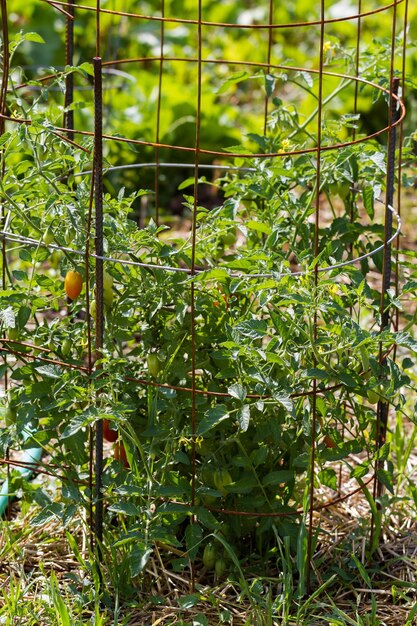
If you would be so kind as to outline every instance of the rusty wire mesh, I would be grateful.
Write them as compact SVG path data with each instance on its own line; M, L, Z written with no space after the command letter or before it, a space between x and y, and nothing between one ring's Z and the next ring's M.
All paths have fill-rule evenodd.
M92 169L73 175L84 180L90 177L91 191L88 212L86 242L94 238L95 248L93 253L88 244L84 250L49 243L50 249L60 249L84 261L87 287L85 307L89 312L91 295L89 287L93 266L97 308L94 337L90 316L86 316L88 342L86 362L79 364L47 356L48 351L29 342L0 339L6 364L9 354L17 359L24 353L24 357L82 372L86 377L101 376L95 363L102 351L104 334L103 265L115 263L181 274L192 278L207 271L197 265L196 252L198 233L199 180L202 173L210 168L251 172L252 159L282 159L291 156L312 155L316 161L315 195L313 257L319 257L322 204L320 200L322 154L385 136L387 141L388 162L386 196L381 202L385 205L384 242L362 256L347 259L339 263L320 265L320 260L307 269L293 269L292 276L311 277L317 289L322 273L336 277L336 272L383 251L384 265L380 278L381 304L381 328L389 328L390 320L387 293L392 284L392 241L398 247L400 228L402 122L405 114L404 85L406 37L403 38L402 59L395 56L395 37L401 28L406 34L407 16L407 1L401 0L379 6L365 7L361 0L352 15L330 16L323 0L317 4L317 19L302 21L297 15L292 23L276 22L277 3L271 0L264 7L267 20L231 23L214 21L206 17L203 0L196 2L196 18L166 14L164 0L152 15L109 10L97 4L85 5L74 1L38 0L50 6L51 15L63 15L66 21L65 65L74 66L74 25L82 12L95 13L95 43L93 100L94 114L94 129L77 128L71 106L74 98L74 75L70 72L65 78L63 126L50 127L48 131L75 148L92 154ZM200 133L206 85L203 78L215 66L220 67L227 78L235 67L267 74L277 71L303 73L315 80L317 109L313 122L317 132L307 145L297 149L262 150L211 148L205 145ZM193 208L190 228L191 246L191 262L189 267L158 262L150 263L105 254L103 243L103 177L114 171L124 172L135 168L154 168L153 213L156 223L163 221L160 211L161 173L167 168L190 169L193 174ZM153 140L106 133L106 116L103 112L103 71L108 68L150 67L155 67L157 102ZM311 444L308 474L310 478L308 506L286 511L227 510L223 507L210 506L208 510L227 516L272 517L305 516L308 530L307 584L310 588L316 512L348 499L371 483L374 500L382 490L376 473L384 461L376 460L373 473L358 487L345 491L341 471L337 496L324 501L316 501L315 484L318 413L317 398L341 387L342 383L325 386L315 376L309 389L291 392L291 398L309 397L311 401ZM351 112L357 115L360 90L378 90L388 98L387 123L376 131L358 137L356 127L345 140L330 143L322 138L323 118L326 108L326 82L329 78L345 81L353 91ZM164 105L164 94L169 88L169 66L183 63L194 75L193 94L196 98L195 138L193 145L168 144L161 141L161 110ZM214 399L232 397L228 389L214 390L199 387L196 357L198 346L196 299L198 284L192 280L189 285L191 360L191 385L180 385L155 381L146 376L126 375L125 380L144 388L149 387L174 390L191 396L189 419L191 430L191 507L195 507L197 490L196 443L199 420L198 396L208 396ZM135 58L109 58L101 36L101 20L103 16L159 24L159 54ZM384 85L372 82L359 75L361 30L365 21L378 13L392 14L390 70ZM103 539L103 511L105 504L103 493L103 423L99 419L90 434L90 467L88 480L84 482L94 494L90 501L90 529L100 551ZM232 32L259 31L264 42L264 49L253 53L260 59L216 58L216 51L207 49L205 35L209 29ZM356 33L355 70L353 74L330 71L325 68L325 43L328 30L342 22L349 22ZM278 63L274 47L278 31L286 33L294 30L301 38L304 30L316 28L316 47L313 53L314 63L307 68ZM8 112L6 99L9 88L8 39L8 9L6 0L1 0L3 43L3 73L0 102L0 134L4 133L7 125L32 125L32 119L17 118ZM103 163L103 143L115 146L120 143L153 149L153 160L113 167ZM196 45L192 53L176 56L165 54L167 29L174 25L194 29ZM8 227L8 209L2 204L2 273L3 289L7 288L8 243L17 243L29 246L43 246L43 242L12 232ZM376 414L376 448L380 448L385 441L389 404L380 398ZM278 280L287 273L228 270L228 276L252 281L254 292L260 279L270 278ZM269 99L265 96L257 102L265 136L270 112ZM24 98L31 88L31 82L25 81L12 87ZM56 72L36 77L37 83L47 89ZM60 467L39 465L34 470L56 476ZM269 395L249 390L246 398L266 400ZM380 343L379 363L383 366L388 355ZM316 309L312 326L316 341L319 322ZM172 161L161 161L161 152L171 150ZM398 293L398 263L393 282ZM20 462L6 458L1 461L11 466ZM398 5L405 6L401 22L398 13ZM361 193L355 184L349 192L354 195ZM183 154L189 157L186 163L177 163ZM313 354L312 368L317 370L318 362ZM398 187L395 201L395 176L397 172ZM5 388L9 383L6 371L4 380ZM393 216L396 220L395 231L392 226Z

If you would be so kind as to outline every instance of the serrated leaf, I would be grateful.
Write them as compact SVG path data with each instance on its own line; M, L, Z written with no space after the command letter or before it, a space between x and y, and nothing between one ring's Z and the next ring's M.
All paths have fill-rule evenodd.
M200 600L199 596L196 594L189 594L182 597L178 598L177 602L178 602L179 607L183 609L189 609L196 605Z
M274 392L273 395L274 400L277 402L286 409L289 413L293 414L294 412L294 408L293 403L290 397L286 395L284 395L280 393Z
M54 519L56 519L56 516L54 512L50 510L49 506L48 506L35 516L31 521L31 526L44 526L49 522Z
M248 405L244 405L238 414L238 420L240 428L243 432L247 431L249 425L250 419L250 406Z
M136 516L140 515L140 508L134 504L129 502L123 502L119 503L116 503L110 506L109 510L114 512L119 513L130 516Z
M386 487L391 494L394 494L393 479L392 475L386 470L382 468L377 471L377 477L380 482Z
M6 329L7 328L15 328L16 326L16 320L14 312L12 307L8 307L5 309L0 310L0 319L3 323Z
M407 333L403 331L402 331L395 334L395 341L397 345L401 345L407 347L414 352L417 352L417 341L413 338Z
M207 410L203 418L198 425L196 435L202 435L210 430L216 426L229 417L229 413L227 408L224 404L220 404Z
M291 482L295 477L295 472L290 470L278 470L269 473L263 478L262 483L263 486L276 485Z
M195 513L199 521L207 528L211 530L215 530L221 527L220 523L211 512L203 507L196 507Z
M192 562L196 556L201 542L203 537L203 531L201 527L198 523L191 523L186 529L185 534L186 546L189 558Z
M47 364L49 365L43 365L36 367L35 368L38 373L47 378L58 379L62 378L62 373L61 369L56 366Z
M372 187L368 186L366 186L363 191L362 194L364 206L366 211L368 215L371 220L374 218L374 191Z
M301 70L300 75L306 83L310 89L313 85L313 80L311 75L307 72L302 71Z
M311 368L305 371L305 376L309 378L316 378L321 380L325 380L328 379L329 375L328 375L327 371L319 369L320 368Z
M233 327L241 334L252 339L261 339L266 335L267 331L267 322L264 320L260 320L255 319L251 320L247 320Z
M327 468L322 470L317 474L322 485L326 486L334 490L338 490L338 483L336 474L335 469Z
M131 575L134 577L139 575L144 569L152 553L152 548L134 548L131 552L129 556L130 565L131 571Z
M228 91L232 86L241 82L247 79L250 75L245 71L241 71L236 73L231 76L221 85L217 91L218 94L222 94Z
M61 433L61 438L65 438L70 437L77 433L77 432L88 424L88 420L85 415L81 414L82 415L78 415L71 419L71 421L65 428L62 434Z
M243 386L238 383L235 383L228 388L228 393L233 397L243 402L245 399L247 394L246 390Z

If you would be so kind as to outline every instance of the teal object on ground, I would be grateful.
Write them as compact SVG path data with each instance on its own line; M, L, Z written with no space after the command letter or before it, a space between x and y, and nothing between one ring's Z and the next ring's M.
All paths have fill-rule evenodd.
M16 496L13 494L9 493L9 484L7 479L3 484L0 493L0 516L3 516L7 509L9 501L12 501ZM42 448L31 448L24 451L22 459L22 464L33 463L38 463L42 456ZM30 478L33 473L32 469L23 466L14 468L25 478ZM26 431L26 440L30 435L30 433Z

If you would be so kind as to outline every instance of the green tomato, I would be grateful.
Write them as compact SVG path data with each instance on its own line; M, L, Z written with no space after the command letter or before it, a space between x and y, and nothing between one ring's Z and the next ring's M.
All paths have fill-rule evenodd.
M10 403L6 406L4 413L4 417L6 425L7 426L11 426L11 425L16 423L17 414L16 411L15 407Z
M103 299L104 305L106 309L110 309L112 307L114 299L114 293L112 289L106 289L106 287L104 287L103 292Z
M103 274L103 287L104 291L111 291L113 287L113 278L108 272L104 271Z
M227 491L226 487L233 483L233 480L230 474L227 470L219 470L214 473L214 483L216 487L223 495L227 495Z
M95 299L92 299L89 306L89 312L91 317L95 320L96 320L97 308L97 304Z
M12 328L11 327L7 329L7 338L13 341L17 340L19 337L19 330L16 326Z
M67 245L71 244L75 238L76 234L76 231L74 227L70 227L67 232L66 239L66 241Z
M350 185L348 181L342 182L338 181L338 182L331 183L329 186L329 190L332 196L333 195L337 195L343 200L346 198L349 193L350 189Z
M217 500L216 496L204 493L205 494L201 494L201 501L204 506L209 507L213 506L216 504Z
M72 345L70 340L67 337L63 342L61 347L61 351L64 357L69 355L68 354L70 353Z
M203 563L205 567L209 570L213 570L215 566L217 558L217 555L215 547L212 543L208 543L205 547L203 555Z
M149 373L155 378L157 378L159 373L161 369L161 363L160 361L157 353L149 353L147 356L147 364Z
M232 228L225 233L221 235L221 240L223 244L229 246L234 245L237 241L237 235L236 228Z
M52 268L57 269L63 256L63 252L60 250L53 250L53 251L50 258L50 264Z
M43 243L48 246L54 241L54 234L52 229L50 228L52 227L48 227L46 231L44 232L42 240L43 240Z
M367 389L367 398L370 404L375 404L379 401L380 397L378 393L374 390L373 389L369 389L368 391Z
M226 570L227 566L225 561L221 558L222 559L217 559L215 563L215 573L218 578L221 578L224 574Z
M337 185L337 192L340 198L343 200L347 197L350 191L350 186L349 182L345 181L347 182L339 182Z
M42 337L38 336L36 336L34 340L34 344L37 346L41 346L43 345L43 341ZM36 355L38 355L42 353L43 352L42 350L34 349L33 348L33 353Z

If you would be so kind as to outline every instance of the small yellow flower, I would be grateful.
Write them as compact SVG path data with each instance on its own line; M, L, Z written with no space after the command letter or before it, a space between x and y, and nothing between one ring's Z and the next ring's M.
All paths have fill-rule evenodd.
M323 45L323 51L325 54L331 51L333 51L333 45L331 41L325 41Z
M291 149L291 143L289 139L284 139L282 142L281 146L283 151L287 151Z

